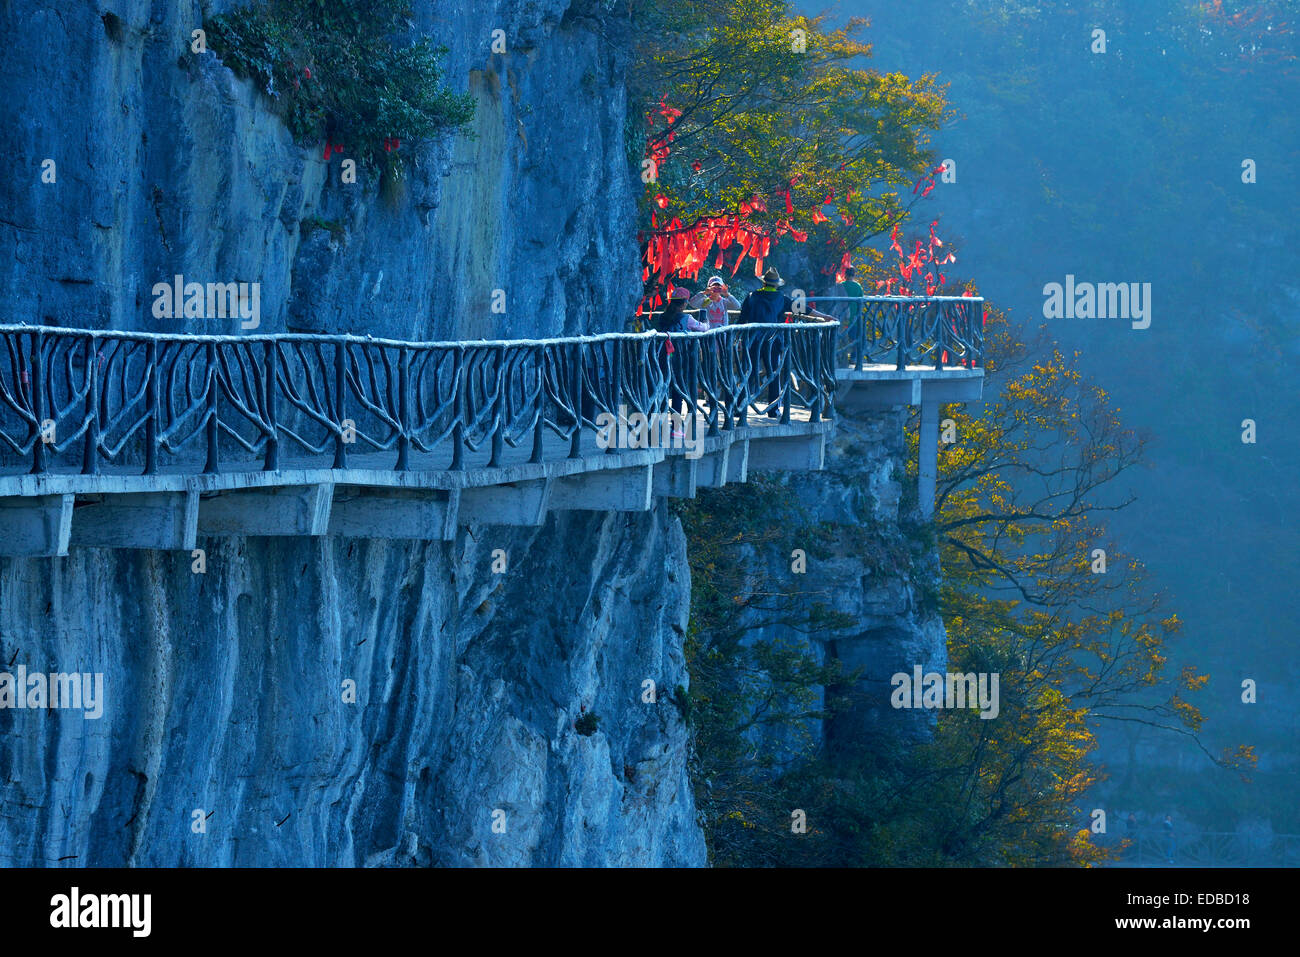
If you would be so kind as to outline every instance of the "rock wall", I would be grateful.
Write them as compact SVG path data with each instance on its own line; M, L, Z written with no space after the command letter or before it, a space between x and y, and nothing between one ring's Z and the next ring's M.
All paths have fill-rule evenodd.
M687 729L665 693L688 682L681 650L689 613L689 578L682 527L663 505L643 516L564 513L533 530L469 527L452 543L251 538L202 540L207 570L195 572L189 554L76 549L63 559L0 561L0 671L102 673L104 714L0 708L0 865L703 865L706 855L687 775ZM446 82L477 100L473 133L420 147L401 195L381 198L376 182L341 183L341 156L294 143L263 92L236 78L213 53L190 53L190 31L235 3L149 0L70 4L20 0L0 5L7 71L0 83L0 142L18 162L0 185L0 279L7 293L5 323L235 334L238 321L155 319L151 288L179 273L191 282L260 282L261 331L347 332L415 339L548 336L620 329L639 295L634 188L624 146L628 12L624 0L414 1L416 30L447 46ZM861 627L823 642L822 651L881 673L942 661L942 625L920 605L910 573L863 561L863 535L898 544L898 418L842 423L829 474L784 479L809 513L853 531L817 572ZM865 706L824 736L849 743L900 717ZM504 30L508 53L489 52L495 29ZM656 682L659 704L643 702L645 680ZM42 182L43 160L54 160L55 182ZM493 571L494 549L504 551L506 570Z
M76 549L65 559L0 561L0 652L9 670L103 673L105 708L99 720L71 711L0 709L0 863L11 865L703 864L705 853L685 770L686 732L672 704L642 704L643 680L668 689L687 683L681 651L690 586L680 527L663 507L643 517L571 513L528 532L470 527L454 543L260 538L205 540L207 571L194 573L189 554ZM446 46L445 82L477 98L473 134L426 145L413 156L405 191L384 199L374 181L340 182L342 156L294 143L263 92L236 78L213 53L191 53L190 31L236 3L172 0L60 3L17 0L0 6L7 69L0 84L0 139L17 171L0 182L0 280L7 292L4 322L235 334L237 321L154 319L151 287L180 273L190 282L260 282L261 331L350 332L418 339L547 336L619 329L639 294L633 180L624 153L627 4L594 0L414 3L414 28ZM600 718L593 735L574 729L584 708ZM489 52L494 29L505 31L507 53ZM507 552L507 571L491 572L493 548ZM490 309L496 289L505 292L505 312Z
M695 865L705 858L685 770L686 727L667 697L644 704L644 680L666 689L688 683L681 648L688 613L689 579L684 570L684 535L663 506L648 515L564 513L537 530L468 527L451 543L289 539L205 540L207 572L197 575L187 554L76 549L63 560L0 560L0 652L8 670L102 673L104 712L97 720L77 711L0 708L0 864L38 866L73 860L78 865ZM599 718L594 735L574 728L584 710Z
M841 417L835 442L829 450L826 473L790 476L802 501L815 517L834 528L832 554L823 563L822 577L840 600L836 609L848 613L857 624L843 632L825 636L826 654L840 661L846 672L861 672L854 684L839 690L850 706L826 728L826 742L833 751L853 752L872 738L914 740L931 734L937 713L891 707L892 676L921 666L924 672L947 671L946 632L936 604L940 570L932 540L925 539L915 497L915 475L907 475L908 456L904 440L905 409L871 415Z
M850 626L804 635L801 624L757 624L771 613L749 614L756 624L747 641L801 644L821 664L837 659L846 674L859 672L857 681L821 692L824 705L828 694L837 700L836 714L828 721L806 721L803 728L754 731L755 743L778 755L777 770L797 761L809 744L848 757L882 741L913 741L931 734L936 713L891 707L891 675L921 666L925 672L947 670L946 634L936 601L940 573L933 544L925 539L916 512L914 477L908 478L902 409L839 418L823 472L772 473L780 482L781 500L793 507L802 526L822 529L814 540L792 542L806 552L806 572L793 574L788 542L743 550L738 557L754 592L790 592L792 609L809 608L816 602L848 617Z
M17 1L0 6L0 32L8 52L0 111L0 142L16 168L0 185L0 280L8 292L4 321L85 327L223 333L240 331L232 321L154 319L152 287L181 273L189 282L260 282L261 331L347 332L417 339L541 336L621 329L638 296L633 185L624 147L628 7L620 0L414 2L415 29L449 49L444 61L447 86L474 94L477 107L472 133L416 149L403 195L381 201L375 176L341 183L343 153L324 160L324 143L296 146L265 93L235 76L213 52L191 53L191 32L209 15L240 5L229 0L117 0L100 4ZM491 53L492 30L504 30L507 53ZM42 182L43 160L54 160L55 183ZM505 312L492 311L494 290L503 291Z

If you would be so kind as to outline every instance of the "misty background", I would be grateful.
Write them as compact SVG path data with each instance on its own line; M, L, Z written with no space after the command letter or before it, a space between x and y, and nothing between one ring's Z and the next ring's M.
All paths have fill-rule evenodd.
M938 158L956 161L957 182L939 185L908 226L908 235L938 216L939 234L959 252L949 278L968 278L1027 335L1044 324L1089 378L1111 394L1126 426L1149 436L1148 467L1120 478L1138 500L1109 520L1112 537L1142 563L1184 624L1169 664L1170 675L1187 663L1211 674L1208 687L1190 699L1206 713L1203 741L1214 754L1238 744L1255 744L1260 762L1249 783L1214 766L1193 742L1137 725L1100 722L1098 760L1110 774L1093 791L1117 827L1116 812L1165 815L1210 831L1250 826L1300 834L1294 789L1297 782L1297 545L1300 400L1294 377L1300 354L1300 273L1295 216L1300 139L1297 135L1296 11L1280 3L1244 3L1224 9L1197 3L1023 3L952 0L844 0L830 5L802 2L799 9L838 21L865 15L877 70L940 74L956 117L932 139ZM1138 331L1125 319L1043 319L1044 285L1069 275L1079 282L1151 283L1151 327ZM1257 682L1258 703L1241 703L1243 679ZM1256 421L1257 443L1242 443L1244 419ZM1257 182L1242 183L1245 159L1255 160ZM1094 29L1105 30L1106 52L1093 53Z

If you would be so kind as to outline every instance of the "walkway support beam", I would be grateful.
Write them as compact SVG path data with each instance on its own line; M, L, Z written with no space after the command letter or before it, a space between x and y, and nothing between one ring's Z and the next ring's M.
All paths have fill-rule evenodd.
M555 479L551 493L550 508L554 510L586 510L639 512L651 510L653 503L653 466L638 466L624 469L607 469L580 473Z
M107 494L77 504L73 516L71 545L106 548L180 549L190 550L195 547L198 516L198 493L192 492L170 492Z
M419 489L393 489L338 486L334 492L329 518L328 535L357 538L429 540L449 540L454 537L459 500L459 489L450 493Z
M938 424L939 404L937 400L926 398L922 400L919 436L918 490L918 500L921 513L927 520L933 518L935 505L937 480Z
M323 536L328 530L334 486L330 483L310 486L286 486L266 488L254 488L220 492L200 499L197 531L202 535L277 536Z
M28 497L0 497L0 557L12 557L19 558L67 556L69 546L75 496L68 494Z
M544 524L549 504L551 479L540 479L493 486L465 488L460 491L457 521L459 525L477 524L534 527Z

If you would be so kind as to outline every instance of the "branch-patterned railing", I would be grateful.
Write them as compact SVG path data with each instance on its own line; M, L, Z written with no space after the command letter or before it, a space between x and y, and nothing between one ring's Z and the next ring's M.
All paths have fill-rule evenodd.
M805 301L808 306L836 316L840 323L836 351L841 367L859 369L869 365L891 365L900 370L910 366L981 368L983 361L984 299L979 297L809 296ZM739 311L728 310L730 321L735 322ZM696 315L704 310L687 309ZM647 315L653 317L661 314L657 311Z
M849 297L817 296L808 298L811 306L840 318L840 329L837 352L847 368L858 369L870 364L892 364L900 370L910 365L916 366L980 368L983 363L984 299L977 297L915 297L881 296Z
M547 432L569 442L568 456L579 456L581 432L603 413L693 412L705 416L711 436L745 423L752 411L789 420L791 408L805 408L813 421L829 417L833 398L836 323L728 326L708 333L624 333L563 339L425 343L319 335L193 336L0 325L0 468L96 474L105 466L138 468L143 473L298 467L346 468L365 453L392 453L384 469L466 468L466 454L487 450L488 467L501 465L505 449L531 444L530 462L541 462Z

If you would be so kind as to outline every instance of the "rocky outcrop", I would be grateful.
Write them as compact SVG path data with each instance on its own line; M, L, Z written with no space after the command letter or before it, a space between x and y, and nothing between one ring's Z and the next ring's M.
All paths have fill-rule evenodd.
M79 865L694 865L705 859L685 773L686 728L668 695L645 693L688 683L681 648L688 612L689 578L664 568L684 568L684 535L663 507L646 515L567 513L534 530L469 527L453 543L289 539L205 540L206 571L196 574L188 554L77 549L61 560L0 560L0 651L9 671L102 673L102 717L71 710L0 709L0 864L32 866L73 860ZM594 734L580 720L585 712L597 718Z
M893 708L891 676L898 673L945 671L947 665L946 632L936 604L940 571L934 546L923 537L915 500L915 476L908 477L903 422L905 409L877 414L841 417L824 473L790 475L797 496L814 520L830 525L829 555L819 561L818 575L824 588L837 597L836 610L847 614L855 624L842 631L821 636L826 655L839 661L845 672L860 674L850 687L836 689L848 705L826 728L826 743L832 751L851 753L880 738L907 740L928 736L934 725L934 713Z
M818 750L851 758L884 742L904 742L929 736L935 713L891 707L893 674L946 670L946 631L936 605L939 570L933 543L926 540L917 517L914 491L904 495L908 482L902 410L838 417L824 472L769 473L777 483L773 504L794 533L760 545L733 549L726 575L742 582L738 589L751 596L768 596L742 611L738 617L749 629L744 640L800 649L819 665L838 662L844 675L857 674L855 681L820 690L814 710L833 704L830 720L807 720L791 725L756 723L747 733L759 750L774 757L773 770L785 769ZM801 551L802 570L795 570L793 548ZM813 611L819 606L836 614L835 618Z

